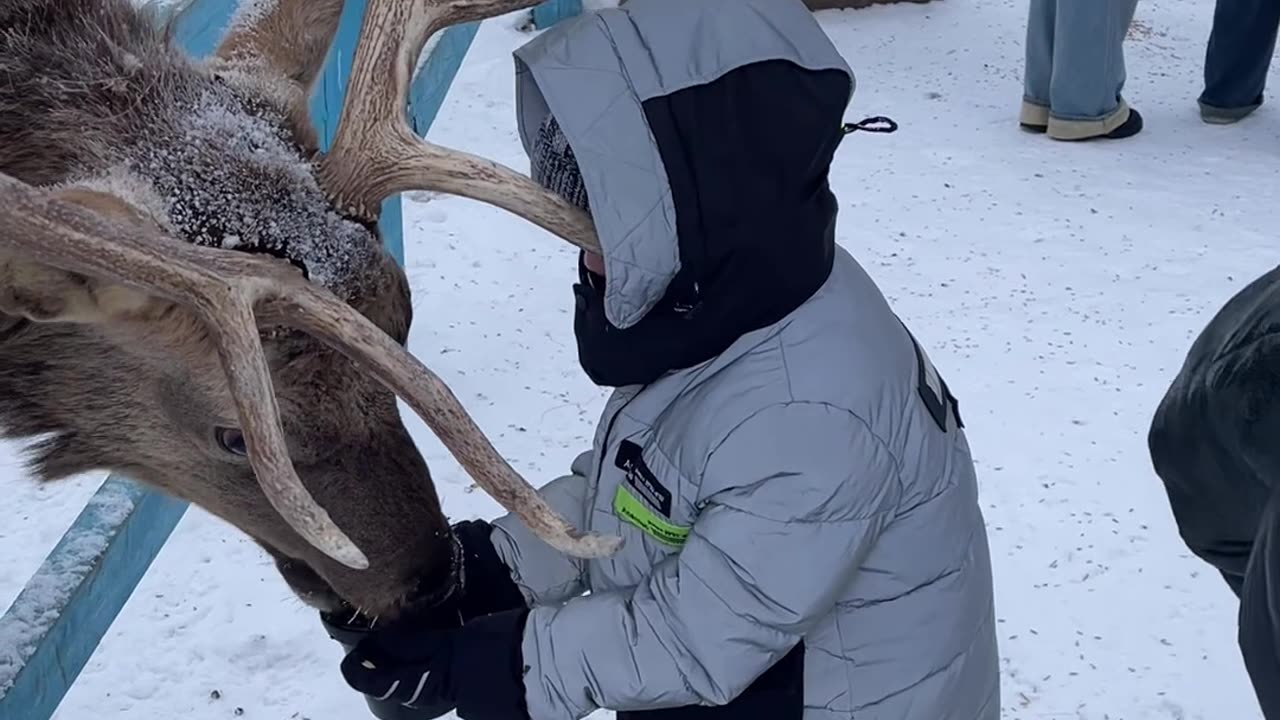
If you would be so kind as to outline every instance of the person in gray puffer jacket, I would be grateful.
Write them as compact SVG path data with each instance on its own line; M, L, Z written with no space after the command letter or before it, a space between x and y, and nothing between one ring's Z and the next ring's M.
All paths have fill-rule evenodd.
M827 179L854 87L854 75L801 0L632 0L624 6L585 14L547 30L515 52L519 131L536 180L591 211L603 253L580 255L574 326L581 366L596 383L613 388L592 445L541 493L578 527L626 538L618 555L589 562L563 556L535 537L514 516L460 523L454 531L465 549L465 587L435 619L396 622L362 641L342 663L347 682L368 696L422 712L396 717L436 717L454 708L466 720L576 720L604 707L623 720L642 717L795 720L998 720L1001 705L990 556L974 468L955 397L863 267L835 242L837 202Z

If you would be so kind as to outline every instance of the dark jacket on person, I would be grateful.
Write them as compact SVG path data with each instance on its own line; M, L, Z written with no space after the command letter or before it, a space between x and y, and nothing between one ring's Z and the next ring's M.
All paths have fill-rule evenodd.
M1147 439L1154 469L1163 482L1182 539L1193 553L1217 569L1240 600L1238 638L1243 657L1266 719L1280 720L1280 427L1280 268L1275 268L1244 287L1219 310L1198 336L1155 412Z

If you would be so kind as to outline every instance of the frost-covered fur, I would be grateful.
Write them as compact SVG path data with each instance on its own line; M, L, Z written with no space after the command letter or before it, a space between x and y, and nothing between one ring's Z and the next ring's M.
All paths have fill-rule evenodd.
M146 318L94 324L37 323L0 313L0 435L34 439L33 469L50 480L93 469L117 470L191 501L239 526L275 556L289 583L317 607L333 604L330 586L351 603L390 613L417 591L417 580L445 566L447 533L426 466L402 424L394 397L336 352L299 334L271 335L266 345L293 461L312 493L371 558L370 572L349 571L323 557L292 532L261 495L246 459L220 444L218 428L234 427L237 416L206 330L180 308L162 307ZM336 213L316 183L311 162L316 153L315 130L305 125L302 92L281 79L300 76L305 86L316 73L329 40L299 42L307 57L288 57L295 65L275 74L247 72L245 64L209 66L186 57L161 25L126 0L0 0L0 171L37 186L80 185L115 195L183 240L238 251L266 252L294 262L403 343L412 317L407 282L370 227ZM337 0L313 0L299 5L298 22L315 28L314 15L340 12Z
M289 128L286 111L239 73L219 73L189 60L166 36L164 28L120 0L14 0L0 3L0 83L0 167L30 184L48 184L69 181L104 181L110 175L131 175L146 182L156 194L133 198L165 221L166 228L193 242L204 245L268 252L298 262L319 282L349 298L365 289L359 286L380 249L369 230L333 211L316 183L308 158L316 151L309 128Z

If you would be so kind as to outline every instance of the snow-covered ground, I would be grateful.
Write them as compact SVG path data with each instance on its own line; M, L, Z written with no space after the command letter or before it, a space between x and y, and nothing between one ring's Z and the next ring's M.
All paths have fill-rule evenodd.
M897 135L853 134L835 160L834 185L842 200L840 242L858 256L929 351L959 397L979 466L995 561L1005 719L1260 719L1234 643L1234 601L1221 580L1183 550L1145 452L1145 433L1151 412L1195 333L1232 293L1280 259L1272 233L1280 224L1280 119L1270 105L1237 127L1212 127L1199 122L1194 102L1213 3L1143 0L1128 51L1131 78L1126 95L1148 120L1142 135L1116 143L1062 144L1017 130L1026 0L942 0L936 3L819 14L822 23L859 76L849 120L884 113L902 124ZM56 715L57 719L330 720L370 717L338 675L339 649L287 590L264 555L229 527L194 509L185 518ZM498 210L452 197L416 197L406 207L406 245L417 310L411 348L445 378L514 465L534 481L559 475L588 440L604 396L576 367L571 332L572 251L561 242ZM525 168L514 126L511 49L525 39L509 16L484 24L430 137ZM7 515L0 532L0 608L10 602L101 480L96 476L41 489L24 477L12 446L0 447L0 489ZM405 413L433 468L447 510L458 519L497 513L419 421Z

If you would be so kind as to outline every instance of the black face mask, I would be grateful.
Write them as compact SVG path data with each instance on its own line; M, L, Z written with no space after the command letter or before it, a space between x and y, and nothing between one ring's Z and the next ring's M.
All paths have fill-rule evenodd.
M701 277L695 286L689 265L674 278L663 298L635 325L621 330L610 323L605 315L604 278L589 272L579 258L579 282L574 285L575 303L574 327L580 365L595 384L608 387L649 384L668 372L689 368L717 357L746 333L777 323L817 291L829 276L834 256L834 206L824 226L795 232L799 241L779 253L745 254L726 260L716 277ZM825 202L835 205L829 193Z
M580 364L590 379L598 385L612 387L649 383L671 370L689 366L713 356L718 352L695 342L692 335L697 306L693 293L673 287L638 323L627 329L619 329L609 322L605 313L604 291L606 279L587 270L580 253L579 262L579 282L573 285L575 300L574 329Z

